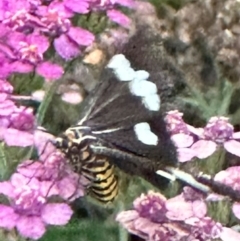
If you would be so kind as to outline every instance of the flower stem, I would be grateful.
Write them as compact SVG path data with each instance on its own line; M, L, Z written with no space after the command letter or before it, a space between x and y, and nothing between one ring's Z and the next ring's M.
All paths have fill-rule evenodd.
M4 145L2 142L0 145L0 180L3 180L5 178L7 167L7 161L6 156L4 152Z
M128 232L120 225L118 225L119 229L119 241L127 241L128 239ZM125 207L124 202L120 200L119 199L118 206L118 212L124 211Z
M58 87L59 83L60 82L56 81L55 82L51 84L46 92L44 99L38 109L37 118L37 124L41 126L43 122L45 115L46 112L49 105L52 100L54 94L55 94Z

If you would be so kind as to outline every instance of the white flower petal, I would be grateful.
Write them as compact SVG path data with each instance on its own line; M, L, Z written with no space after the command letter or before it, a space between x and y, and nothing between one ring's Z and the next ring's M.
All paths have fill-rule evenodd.
M237 156L240 156L240 142L239 142L235 140L230 140L224 143L224 148L229 152Z
M184 162L191 161L196 155L196 154L192 149L188 148L179 148L177 149L178 155L178 161L180 162Z
M179 134L175 134L171 136L171 140L173 141L176 146L176 147L181 148L188 147L192 145L194 141L193 137L190 135L182 133L177 133Z
M240 132L236 132L234 133L233 134L233 139L240 139Z
M240 239L240 233L237 232L230 228L224 227L223 228L223 229L221 233L220 232L220 237L222 241L239 241Z
M208 157L210 156L216 151L217 145L215 142L211 141L204 140L200 140L198 141L192 145L191 149L196 153L196 155L199 159L203 159Z

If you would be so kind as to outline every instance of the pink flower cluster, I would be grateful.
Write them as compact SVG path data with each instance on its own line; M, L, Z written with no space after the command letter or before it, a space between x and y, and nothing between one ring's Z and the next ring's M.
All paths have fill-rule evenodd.
M179 161L182 162L190 161L196 157L200 159L206 158L212 155L218 148L223 147L229 152L235 155L240 156L240 132L234 132L233 126L229 123L229 119L225 117L212 117L204 128L196 128L185 123L182 118L183 114L178 111L179 110L169 111L165 119L167 124L168 129L171 134L172 139L177 148Z
M118 214L116 220L122 224L128 231L148 241L157 241L161 240L170 241L205 241L219 238L224 241L230 240L230 236L232 241L236 241L240 239L240 234L228 228L224 227L207 216L207 207L201 195L189 187L185 187L183 193L173 198L167 200L164 196L159 193L155 193L151 191L146 195L142 195L133 202L134 210L124 211Z
M70 219L73 212L67 203L85 195L85 188L89 186L89 181L83 177L73 172L71 168L66 162L63 156L48 140L54 137L42 131L36 130L33 135L32 142L38 149L40 160L27 160L18 165L15 174L14 172L8 181L0 182L0 193L6 196L8 201L0 203L0 227L9 230L16 228L21 236L36 240L43 236L48 225L66 225ZM20 139L18 143L25 143L25 135L20 137L15 135L15 139ZM5 85L5 91L8 88Z
M20 146L24 147L28 146L33 145L33 138L34 122L35 118L34 117L32 108L27 108L23 106L17 106L11 99L13 88L8 81L0 80L0 140L4 140L7 145L12 146Z
M122 1L118 0L82 0L78 1L74 0L66 0L62 1L56 0L51 1L31 0L0 0L0 62L2 63L0 67L0 77L5 78L14 73L27 73L35 71L47 80L54 80L60 78L64 72L62 67L53 63L49 60L45 60L47 51L51 46L51 42L59 55L66 60L70 60L78 56L85 47L91 45L96 37L92 33L78 26L73 26L72 19L76 14L85 14L94 11L107 11L107 16L113 21L125 27L129 26L131 20L125 15L121 11L117 10L117 6L134 7L134 0L126 0Z
M34 239L39 239L45 233L47 225L64 225L68 223L73 213L69 205L63 202L65 200L73 200L84 195L84 188L81 183L79 176L71 171L70 167L66 165L62 157L59 153L53 153L43 161L34 161L28 160L19 165L16 172L11 177L9 181L1 182L0 185L0 193L6 195L10 203L0 204L0 227L10 230L16 228L23 237Z

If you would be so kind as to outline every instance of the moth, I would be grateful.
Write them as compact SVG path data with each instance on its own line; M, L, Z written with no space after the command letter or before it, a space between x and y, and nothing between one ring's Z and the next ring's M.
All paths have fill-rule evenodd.
M54 142L55 146L63 152L75 171L81 174L91 181L90 190L99 201L106 202L113 201L118 192L118 180L114 173L114 166L117 166L124 171L130 174L140 176L160 188L164 188L169 181L165 178L155 173L167 166L171 167L177 165L177 157L174 145L171 140L161 113L161 100L159 90L155 82L151 80L151 76L147 71L143 70L134 69L127 58L122 54L114 55L104 70L99 83L91 94L87 97L85 107L81 114L80 121L75 125L69 128L59 137Z
M200 174L191 175L178 169L176 150L168 132L161 111L161 104L160 91L157 87L156 80L152 81L150 74L144 70L133 69L130 63L123 54L119 54L112 57L112 58L103 72L102 79L95 89L88 97L79 122L75 125L69 128L52 143L65 154L67 160L76 172L82 175L89 180L91 184L89 188L91 193L97 199L102 202L112 202L116 197L118 193L118 181L114 171L114 166L118 166L122 170L131 175L136 175L142 177L160 189L166 188L169 181L177 179L206 193L215 192L230 197L234 200L240 200L240 194L229 187L219 183L214 182L211 178Z

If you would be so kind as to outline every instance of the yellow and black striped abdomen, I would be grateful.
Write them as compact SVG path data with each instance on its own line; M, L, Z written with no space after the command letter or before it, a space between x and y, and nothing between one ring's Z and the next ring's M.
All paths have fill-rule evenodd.
M69 129L60 137L56 138L55 146L65 154L67 161L72 167L75 172L83 176L90 181L90 185L88 187L91 195L95 197L98 200L105 203L110 202L114 200L118 193L118 181L114 171L114 167L108 160L105 156L95 154L91 152L86 136L82 135L81 130L75 127Z
M81 174L91 182L90 189L90 194L95 197L99 201L107 203L107 202L111 202L114 200L118 193L118 181L114 171L114 168L112 164L110 164L106 157L97 155L92 155L92 157L87 159L88 160L83 161L81 170Z

